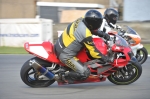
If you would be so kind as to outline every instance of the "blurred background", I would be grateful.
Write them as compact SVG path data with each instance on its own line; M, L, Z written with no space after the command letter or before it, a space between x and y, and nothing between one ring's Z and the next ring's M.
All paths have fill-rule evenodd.
M119 20L117 24L122 25L120 26L127 25L131 27L137 31L140 35L143 43L149 43L150 34L149 36L150 28L150 13L149 9L150 9L149 3L150 5L150 0L0 0L0 46L23 46L24 42L29 41L40 41L49 40L54 43L58 37L58 33L64 30L64 29L68 24L69 23L75 20L76 18L84 16L87 10L92 9L97 9L103 14L105 10L106 9L110 7L117 9L119 13ZM9 41L14 41L12 42Z

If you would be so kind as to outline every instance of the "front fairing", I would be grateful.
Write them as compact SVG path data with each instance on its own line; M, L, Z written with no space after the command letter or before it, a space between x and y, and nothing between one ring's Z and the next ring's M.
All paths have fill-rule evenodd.
M125 38L127 42L128 40L128 43L131 45L129 46L134 46L140 43L141 42L141 38L139 34L134 30L130 27L128 26L126 26L126 33L124 35L124 40ZM120 34L119 32L118 34Z
M125 26L126 33L124 34L127 35L125 34L130 35L135 35L140 36L135 30L128 26ZM119 36L121 34L123 33L120 31L118 31Z
M128 63L134 55L133 54L130 47L128 47L124 48L125 49L121 52L123 55L123 57L120 57L120 56L118 53L117 58L115 58L114 62L111 64L115 67L123 67L128 64Z
M116 53L117 53L117 55L113 63L111 64L115 67L124 67L127 63L128 65L128 63L130 60L133 54L132 55L132 51L129 45L125 39L124 39L120 36L116 34L115 36L114 34L114 44L115 45L111 46L111 50ZM124 57L120 57L119 54L123 54Z

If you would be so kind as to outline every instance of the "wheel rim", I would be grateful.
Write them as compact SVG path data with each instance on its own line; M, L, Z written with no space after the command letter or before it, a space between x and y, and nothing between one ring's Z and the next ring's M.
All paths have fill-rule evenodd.
M138 62L142 62L144 60L146 55L145 54L142 50L138 50L136 56L136 60L137 58Z
M131 64L127 66L125 66L125 67L120 69L116 72L111 75L111 79L115 82L119 84L124 84L129 83L135 80L136 78L137 80L138 75L138 71L137 67Z

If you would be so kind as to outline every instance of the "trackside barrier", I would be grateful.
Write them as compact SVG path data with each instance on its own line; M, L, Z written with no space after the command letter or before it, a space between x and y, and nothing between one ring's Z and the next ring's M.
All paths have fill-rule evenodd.
M25 42L36 42L45 41L49 40L49 41L53 42L53 31L52 27L53 21L49 19L0 19L0 46L6 46L19 47L23 47Z

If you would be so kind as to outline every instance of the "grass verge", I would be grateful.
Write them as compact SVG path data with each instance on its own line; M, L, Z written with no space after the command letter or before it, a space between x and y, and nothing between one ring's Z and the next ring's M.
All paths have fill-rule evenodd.
M143 44L146 49L147 49L149 55L150 53L150 44Z
M3 46L1 47L0 48L0 54L28 54L28 52L26 52L26 50L22 47L7 47Z

